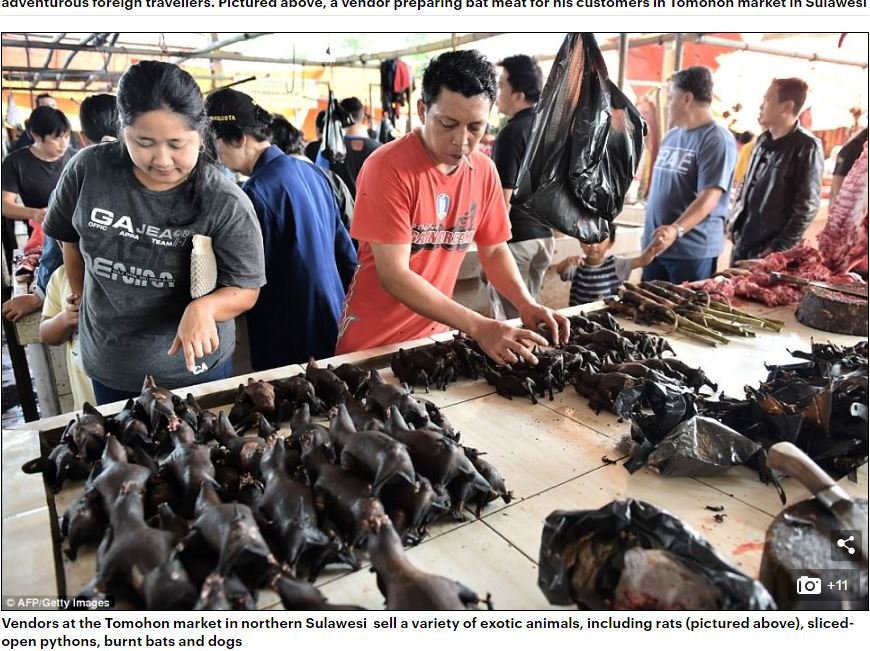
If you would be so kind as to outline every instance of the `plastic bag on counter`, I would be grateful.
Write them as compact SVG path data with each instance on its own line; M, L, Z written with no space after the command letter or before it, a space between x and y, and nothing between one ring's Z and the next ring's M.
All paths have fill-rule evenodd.
M612 502L597 510L555 511L545 521L540 549L538 585L551 604L562 605L574 604L584 609L638 609L767 610L775 608L775 603L762 584L743 574L720 556L706 540L677 518L651 504L631 499Z
M586 242L594 243L606 240L610 233L609 224L622 209L624 199L641 157L646 126L639 112L609 79L604 60L592 34L567 34L558 53L536 109L534 122L512 202L522 207L545 225Z
M665 476L714 476L724 474L731 466L744 464L760 450L761 446L737 432L713 419L701 416L695 416L679 424L651 451L646 460L646 464Z

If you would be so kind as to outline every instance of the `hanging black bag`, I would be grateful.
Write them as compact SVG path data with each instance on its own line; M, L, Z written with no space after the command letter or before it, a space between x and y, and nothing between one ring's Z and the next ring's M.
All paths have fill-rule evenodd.
M592 34L567 34L557 56L535 111L535 119L512 202L520 206L545 225L589 243L603 242L610 234L609 224L622 210L624 198L639 163L646 126L638 110L609 79L605 63Z

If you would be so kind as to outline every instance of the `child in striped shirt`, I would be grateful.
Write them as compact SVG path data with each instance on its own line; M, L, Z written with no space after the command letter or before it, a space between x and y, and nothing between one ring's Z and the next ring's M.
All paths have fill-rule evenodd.
M610 224L610 238L598 244L580 243L584 256L574 256L564 260L555 267L563 281L571 281L569 305L573 306L593 302L616 293L629 276L632 270L649 264L664 248L656 238L638 257L630 258L616 256L608 253L615 240L617 226Z

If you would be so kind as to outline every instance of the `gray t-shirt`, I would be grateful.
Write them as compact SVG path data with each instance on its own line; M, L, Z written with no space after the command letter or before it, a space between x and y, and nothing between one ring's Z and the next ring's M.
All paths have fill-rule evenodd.
M78 242L85 261L84 293L79 325L82 361L89 376L114 390L138 391L146 373L154 375L159 385L173 388L197 383L196 376L186 369L182 351L171 357L167 355L185 308L190 302L190 263L192 234L211 236L218 267L218 286L257 288L266 284L262 236L252 205L246 195L213 167L204 169L206 189L198 215L191 200L189 183L164 192L149 191L135 177L129 160L122 154L121 143L107 143L85 148L71 160L63 172L51 200L44 224L45 232L62 242ZM219 350L196 361L199 367L215 368L231 357L235 343L234 321L218 322Z
M713 122L692 129L674 128L665 135L655 162L647 203L645 225L642 243L644 250L651 242L655 229L662 225L674 223L702 190L719 187L724 192L708 216L659 256L666 259L702 259L720 256L724 245L724 221L728 211L729 194L737 156L735 139L727 129Z

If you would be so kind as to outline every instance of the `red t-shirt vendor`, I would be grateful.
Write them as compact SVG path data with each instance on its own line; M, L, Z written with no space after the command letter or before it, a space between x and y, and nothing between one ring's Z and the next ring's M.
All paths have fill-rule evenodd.
M535 364L532 346L548 343L533 330L543 322L562 344L568 340L569 323L565 317L535 302L525 287L506 242L510 237L510 225L497 172L490 158L474 150L484 134L497 89L493 65L477 51L469 50L444 53L431 61L423 75L422 96L417 108L424 127L375 151L364 164L357 181L358 190L351 235L360 241L359 266L346 297L336 353L341 354L423 337L455 327L471 336L491 358L502 365L524 359ZM465 251L473 240L476 244L485 273L497 290L517 308L526 329L485 317L455 302L451 297Z

